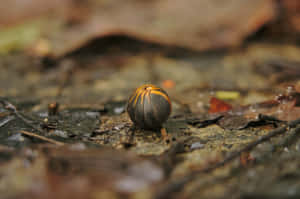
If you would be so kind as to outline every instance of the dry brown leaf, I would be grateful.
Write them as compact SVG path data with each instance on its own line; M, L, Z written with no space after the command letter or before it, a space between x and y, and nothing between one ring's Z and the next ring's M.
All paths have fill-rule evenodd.
M49 17L49 12L65 24L58 32L48 32L46 37L50 40L49 51L49 55L56 57L60 57L81 47L92 39L102 37L113 35L124 35L147 41L153 42L165 45L183 47L200 51L210 49L229 47L239 45L247 36L256 31L263 25L270 21L275 16L275 6L273 0L232 0L228 1L212 0L188 0L184 1L180 0L157 0L153 1L119 0L104 1L94 0L78 2L69 0L57 1L44 0L41 2L38 0L30 0L14 1L6 0L1 4L5 6L8 1L9 9L0 6L0 14L1 23L6 24L13 21L21 20L26 17L43 15L45 12Z

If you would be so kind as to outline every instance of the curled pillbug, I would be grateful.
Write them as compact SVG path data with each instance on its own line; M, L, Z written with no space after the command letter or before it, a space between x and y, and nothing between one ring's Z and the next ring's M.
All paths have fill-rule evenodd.
M167 120L171 112L171 102L166 92L162 89L156 86L150 84L146 84L136 89L134 93L130 97L127 104L127 111L130 117L134 124L144 129L156 129L161 128L163 123Z

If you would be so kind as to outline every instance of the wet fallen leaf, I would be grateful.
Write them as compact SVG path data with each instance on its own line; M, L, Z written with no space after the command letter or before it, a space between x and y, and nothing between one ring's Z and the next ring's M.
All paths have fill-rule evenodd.
M187 123L196 127L201 128L205 127L212 124L216 124L223 116L222 114L211 114L209 115L202 115L195 117L187 117L186 120Z
M250 122L254 120L253 118L249 119L246 118L241 115L227 114L229 115L226 115L218 121L218 125L225 129L231 129L229 130L236 129L243 129L247 127Z

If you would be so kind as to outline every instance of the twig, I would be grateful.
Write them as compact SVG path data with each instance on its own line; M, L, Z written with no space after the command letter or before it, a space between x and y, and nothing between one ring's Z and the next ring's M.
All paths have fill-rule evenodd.
M62 146L65 144L62 142L60 142L46 137L39 135L36 134L31 132L25 131L20 131L20 133L31 137L37 138L44 141L60 146Z
M4 100L0 100L0 104L1 102L5 107L6 108L10 110L17 118L21 120L27 125L36 131L40 133L43 133L42 130L41 130L37 127L30 123L32 122L26 118L17 110L16 106L11 103L8 101Z
M241 149L237 151L230 153L226 158L219 162L213 165L199 170L195 170L184 176L169 183L160 190L157 193L154 197L156 199L162 199L173 198L172 195L177 192L179 192L183 189L185 185L197 178L199 174L204 173L208 173L229 163L235 159L239 157L244 152L250 151L258 145L269 140L273 137L277 135L282 134L288 130L289 128L293 128L300 124L300 118L293 121L289 122L285 126L277 128L271 131L266 135L262 136L258 139L250 143Z
M31 122L20 113L18 111L16 107L11 103L7 101L3 100L1 100L0 103L4 104L6 108L12 111L14 115L25 123L30 127L36 131L40 133L43 133L43 131L39 129L40 128L34 126ZM34 137L44 141L45 141L61 146L65 144L62 142L56 141L52 139L45 137L44 136L33 133L26 131L21 131L19 132L28 136Z
M297 126L296 128L291 131L290 132L288 136L284 139L280 140L281 141L273 146L276 148L278 148L287 147L291 145L296 142L298 137L300 133L300 127Z
M8 123L14 119L15 119L15 116L8 116L7 118L0 122L0 127L2 127L6 125Z
M297 141L297 138L299 138L300 130L300 126L298 125L297 127L289 131L287 136L283 139L282 139L277 143L272 146L275 148L281 148L289 146L293 143ZM230 174L227 175L222 177L217 177L213 179L210 181L203 182L199 185L191 189L193 190L188 192L198 191L203 188L207 187L211 185L214 185L222 183L223 181L231 179L233 176ZM276 164L274 162L274 156L268 156L268 155L270 151L267 151L260 155L265 157L263 159L265 163L265 161L272 161L272 164ZM236 176L241 175L241 171L245 171L245 167L243 167L238 170L234 169L234 175ZM188 199L190 194L192 193L188 193L188 195L185 195ZM255 165L256 166L258 166L259 165L257 161ZM281 159L278 161L282 161Z

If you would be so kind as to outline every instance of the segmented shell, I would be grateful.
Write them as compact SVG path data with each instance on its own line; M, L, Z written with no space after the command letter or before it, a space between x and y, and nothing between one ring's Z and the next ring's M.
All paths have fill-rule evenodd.
M146 84L136 89L134 93L131 96L128 101L127 107L127 111L132 121L138 126L145 129L156 129L161 127L163 123L167 120L171 112L171 102L169 98L167 93L162 89L150 84Z

